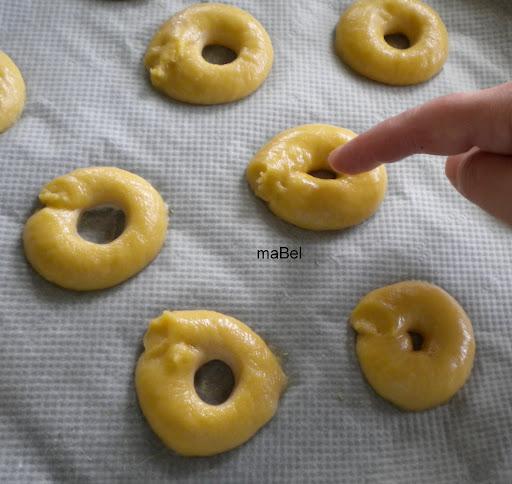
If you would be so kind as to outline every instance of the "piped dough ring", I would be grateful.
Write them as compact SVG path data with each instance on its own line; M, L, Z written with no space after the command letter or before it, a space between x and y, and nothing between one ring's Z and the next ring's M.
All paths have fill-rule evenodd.
M74 171L51 181L40 191L39 200L46 206L27 219L23 235L24 248L27 258L36 271L46 279L65 288L83 291L106 288L121 283L141 270L155 258L164 243L168 222L168 208L158 192L144 179L127 171L112 167L92 167ZM82 212L103 205L114 205L124 210L126 221L125 229L119 237L107 244L95 244L84 239L77 233L77 223Z
M277 409L280 396L286 385L286 378L278 361L261 338L243 323L231 317L212 311L166 311L159 317L151 322L144 338L144 351L137 364L135 378L136 390L140 406L145 417L154 431L168 447L180 454L190 456L204 456L216 454L232 449L244 443L272 418ZM221 360L230 366L235 378L235 387L227 400L218 406L205 403L197 394L194 385L194 375L201 366L211 360Z
M16 122L22 113L25 104L26 94L26 90L24 81L21 73L16 65L8 55L0 50L0 133L4 132Z
M161 26L149 45L145 58L145 66L149 71L152 85L175 100L196 104L215 104L231 102L249 95L259 87L269 74L273 60L273 51L271 41L263 26L251 15L236 7L215 3L201 3L192 6L178 13ZM202 56L203 48L209 45L221 45L234 51L238 55L234 61L223 65L209 63Z
M373 215L380 205L385 195L387 184L386 170L384 166L380 166L371 171L357 175L337 174L335 179L323 179L312 176L310 172L330 169L327 160L329 153L335 148L344 144L357 135L346 129L328 125L314 124L298 126L282 132L276 136L261 149L250 162L247 169L247 179L254 193L266 202L273 213L284 220L300 227L313 230L337 230L358 224Z
M372 291L361 300L351 315L350 322L357 334L357 354L363 373L370 384L379 395L405 410L419 411L428 409L446 402L464 385L471 372L475 351L475 345L471 321L463 309L453 297L435 285L418 281L406 281ZM420 349L414 350L410 332L420 335L423 340Z
M431 7L419 0L357 0L342 15L337 26L335 44L338 55L355 71L373 80L392 85L407 85L421 83L431 78L441 70L448 55L448 35L444 24L439 16ZM386 42L385 35L402 34L408 38L410 46L405 49L395 48Z

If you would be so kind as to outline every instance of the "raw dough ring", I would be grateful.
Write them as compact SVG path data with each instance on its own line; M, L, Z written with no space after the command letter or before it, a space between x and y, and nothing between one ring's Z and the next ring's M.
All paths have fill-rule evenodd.
M337 230L361 223L375 213L382 201L386 192L387 180L386 169L382 165L371 171L353 176L338 174L335 179L323 179L314 177L308 173L320 170L329 170L327 159L330 152L335 148L346 143L356 135L349 130L328 125L314 124L298 126L282 132L276 136L259 151L250 162L247 171L247 179L255 194L267 202L270 209L277 216L293 224L306 229L317 230Z
M448 55L448 35L444 24L438 14L430 7L419 0L357 0L342 15L337 26L335 43L338 54L352 69L373 80L392 85L407 85L421 83L431 78L441 70ZM406 49L398 49L388 44L384 37L393 34L403 34L409 39L410 47Z
M180 454L190 456L203 456L221 453L243 444L271 419L276 412L280 396L286 384L286 378L278 361L261 338L243 323L231 317L212 311L167 311L151 322L144 338L144 351L137 364L135 378L136 390L142 411L154 431L168 447ZM217 358L230 366L235 378L235 386L229 398L220 405L211 405L205 402L197 395L194 385L195 372L204 364Z
M10 57L0 50L0 133L4 132L14 124L22 113L24 107L26 96L26 90L24 81L21 73Z
M192 6L178 13L162 25L152 40L145 56L145 66L149 71L152 84L169 96L177 100L195 104L215 104L231 102L249 95L259 87L269 74L273 60L273 51L271 41L263 26L252 16L239 8L227 5L212 3L200 3ZM221 45L234 51L238 56L233 62L222 65L209 63L202 56L203 48L208 45Z
M357 333L357 354L363 373L370 384L379 395L405 410L419 411L428 409L446 402L464 385L471 372L475 350L475 345L471 321L457 301L442 289L432 284L418 281L406 281L372 291L361 300L351 315L351 324ZM423 339L421 347L415 352L410 332L419 334Z
M105 288L119 284L141 270L155 258L164 243L168 222L168 210L159 193L144 179L127 171L112 167L92 167L74 171L51 181L40 192L39 199L46 207L33 214L26 223L23 236L24 247L27 258L37 272L46 279L65 288L83 291ZM115 205L124 211L126 219L125 229L119 237L107 244L95 244L84 239L77 233L77 223L82 212L103 205Z

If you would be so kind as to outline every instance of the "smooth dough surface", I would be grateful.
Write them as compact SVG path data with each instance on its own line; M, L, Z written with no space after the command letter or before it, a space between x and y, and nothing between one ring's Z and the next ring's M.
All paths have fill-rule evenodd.
M475 351L475 344L471 322L463 309L454 298L442 289L432 284L419 281L405 281L372 291L361 300L351 315L351 325L357 333L357 354L363 373L370 384L379 395L405 410L417 411L431 408L446 402L464 385L471 372ZM411 332L418 334L424 339L419 350L414 350Z
M266 202L273 213L284 220L305 229L318 230L334 230L346 228L360 223L374 214L380 205L385 195L387 184L386 168L382 165L369 172L356 175L337 174L335 179L325 179L314 177L308 173L320 170L330 170L327 160L329 153L335 148L344 144L357 135L346 129L329 125L315 124L295 127L280 133L264 146L252 159L247 169L247 179L254 193Z
M21 73L16 65L8 55L0 50L0 133L4 132L16 122L22 113L25 104L26 94L26 90L24 81Z
M136 390L142 411L154 431L168 447L180 454L188 456L203 456L217 454L239 446L249 439L272 418L278 407L279 399L287 380L278 361L262 339L246 325L231 317L213 311L167 311L151 322L144 338L144 350L137 364L135 378ZM229 398L220 405L212 405L203 401L196 392L194 385L194 375L201 366L211 360L220 360L230 366L235 378L235 386Z
M46 279L62 287L81 291L100 289L117 285L140 271L156 257L165 240L168 222L168 209L160 194L144 179L127 171L112 167L92 167L77 170L55 179L46 185L40 193L39 200L45 207L33 214L26 223L23 235L25 254L36 271ZM125 212L126 224L123 233L110 243L98 244L85 240L78 234L77 225L82 212L92 208L112 204Z
M231 102L249 95L260 86L269 74L273 61L273 50L270 38L261 24L248 13L236 7L217 3L200 3L192 6L178 13L162 25L152 40L145 55L145 66L149 71L152 84L158 89L176 100L196 104L215 104ZM202 57L203 48L210 45L220 45L230 49L237 54L237 58L232 62L223 65L211 64Z
M439 16L431 7L419 0L357 0L342 15L337 26L335 44L339 56L355 71L378 82L394 85L409 85L423 82L431 78L441 70L448 56L448 35L444 24ZM385 35L402 34L408 38L410 45L406 50L393 47L386 42Z

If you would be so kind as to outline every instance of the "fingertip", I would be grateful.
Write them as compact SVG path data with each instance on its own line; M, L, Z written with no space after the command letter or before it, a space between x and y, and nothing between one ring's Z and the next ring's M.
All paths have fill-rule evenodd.
M343 161L339 154L342 148L343 147L339 147L335 149L328 155L328 160L327 158L328 163L333 170L337 172L342 172L341 168L343 163Z
M343 151L344 151L344 146L341 146L332 151L329 155L327 160L331 168L335 171L339 173L354 174L359 173L360 170L353 164L353 160L349 160L345 158Z

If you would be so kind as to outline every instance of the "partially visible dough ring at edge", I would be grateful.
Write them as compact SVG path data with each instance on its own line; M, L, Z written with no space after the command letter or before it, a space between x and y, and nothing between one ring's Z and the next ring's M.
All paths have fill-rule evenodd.
M168 223L168 209L160 194L144 179L130 172L115 167L92 167L74 171L51 181L40 192L39 199L45 207L35 213L27 220L23 235L23 240L26 257L37 272L47 280L65 288L82 291L107 288L121 283L141 270L153 260L159 252L165 240ZM109 243L98 244L85 240L78 234L77 225L82 212L92 208L106 205L114 205L124 211L126 222L124 230L119 237Z
M330 170L327 160L329 154L333 149L346 143L357 135L351 131L331 125L314 124L298 126L281 132L268 142L253 158L249 164L246 173L249 184L256 195L267 203L270 210L277 216L288 222L305 229L316 230L339 230L361 223L376 212L385 195L387 184L386 168L382 165L368 172L356 175L336 174L336 179L323 179L310 175L314 171Z
M204 105L226 103L238 100L247 96L259 88L270 72L273 61L273 50L270 38L262 25L248 13L236 7L217 3L199 3L191 6L176 14L161 26L153 38L147 50L144 61L154 87L174 99L188 103ZM234 61L223 65L211 64L202 57L203 48L209 45L220 45L234 51L238 55Z
M25 104L26 96L26 89L24 80L21 73L16 65L8 55L0 50L0 133L4 132L14 124L21 115Z
M358 0L348 7L341 17L337 26L335 44L337 52L343 61L360 74L376 81L392 85L408 85L421 83L435 76L442 68L448 56L448 35L445 25L437 13L425 3L419 0ZM409 48L403 49L396 48L388 44L384 36L401 33L407 37L410 44Z

